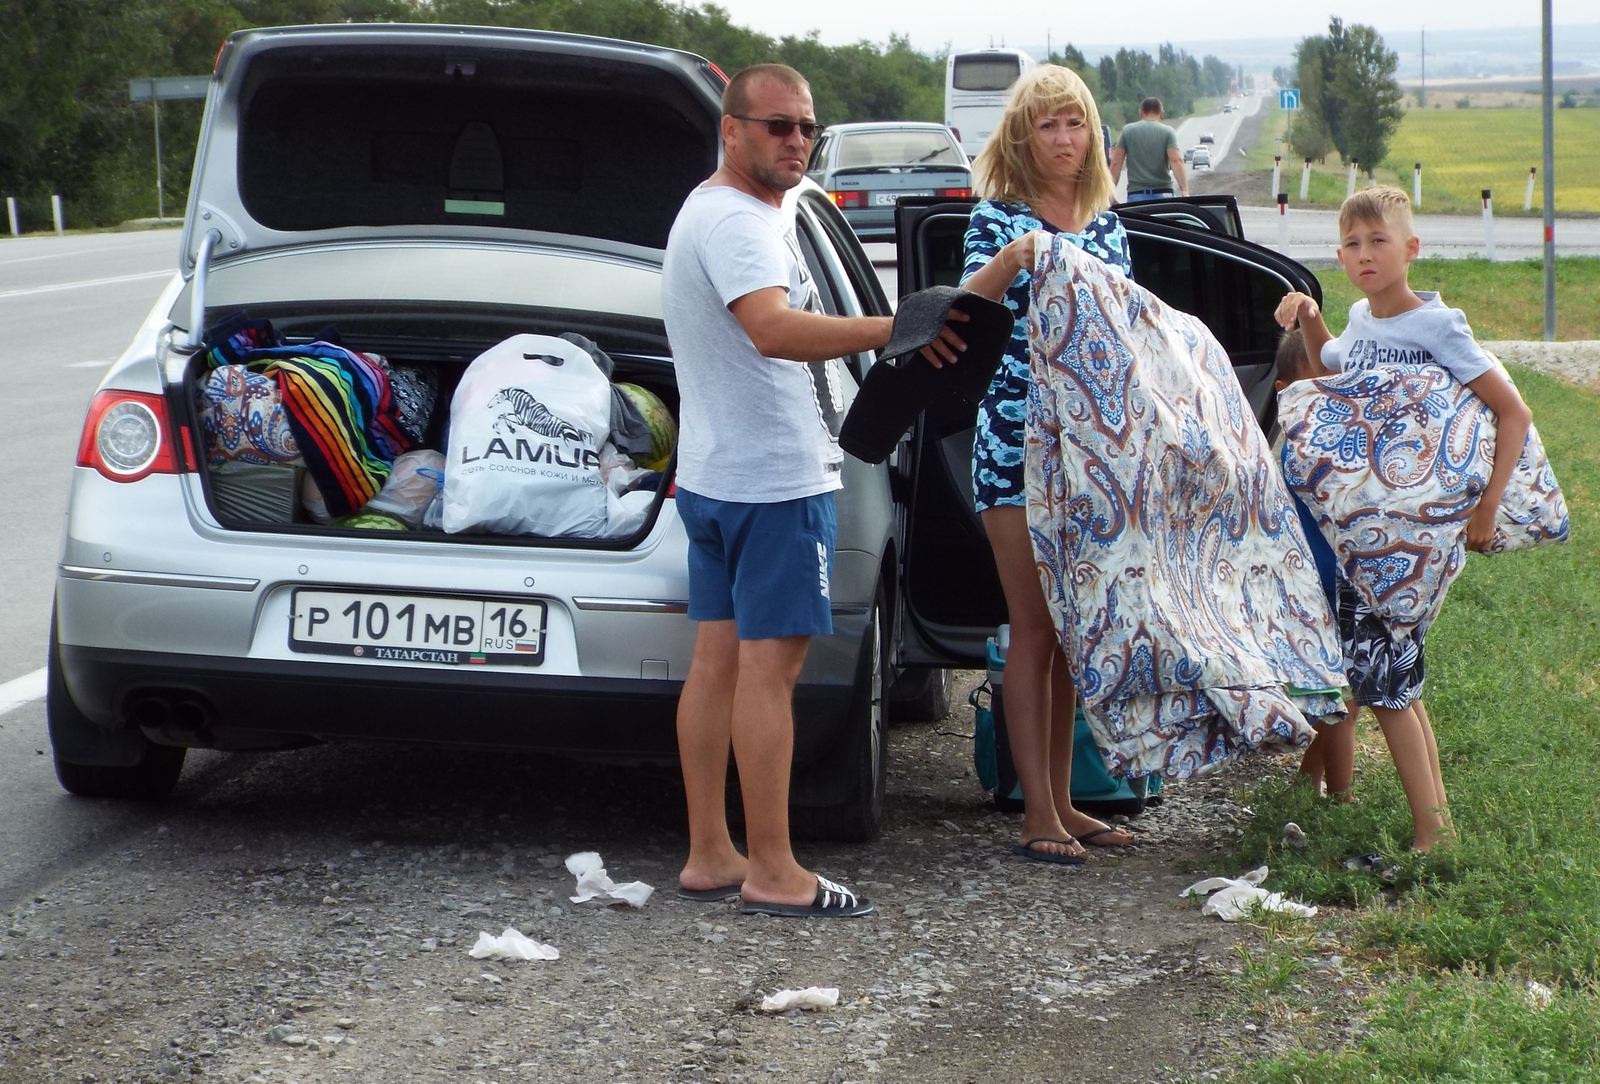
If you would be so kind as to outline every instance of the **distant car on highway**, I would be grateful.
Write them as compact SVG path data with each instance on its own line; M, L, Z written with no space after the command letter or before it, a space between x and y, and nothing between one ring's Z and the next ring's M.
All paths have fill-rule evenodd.
M1209 149L1203 146L1194 149L1189 163L1195 168L1210 168L1211 164Z
M935 122L851 122L826 128L813 149L807 174L826 190L861 240L893 240L895 203L904 196L937 196L962 199L971 193L971 163L948 127Z
M1232 103L1228 103L1223 105L1223 113L1229 113L1235 111L1238 107Z
M1190 163L1192 160L1197 148L1193 147L1184 149L1183 154L1183 159L1185 163Z
M1208 131L1203 133L1200 137L1200 143L1205 144L1213 144L1215 141L1214 133Z

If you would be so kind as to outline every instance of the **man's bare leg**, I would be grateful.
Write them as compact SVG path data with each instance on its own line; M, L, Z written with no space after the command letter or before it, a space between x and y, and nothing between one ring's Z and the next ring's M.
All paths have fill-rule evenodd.
M732 842L726 815L726 781L731 740L734 693L738 674L739 645L733 620L698 622L694 654L678 705L677 731L689 822L689 856L679 875L680 887L693 891L739 885L746 877L748 862Z
M744 805L749 867L744 884L744 900L766 903L812 904L818 891L816 876L797 863L791 847L788 808L794 737L792 710L793 691L809 648L808 636L742 641L739 645L738 681L733 695L732 742Z

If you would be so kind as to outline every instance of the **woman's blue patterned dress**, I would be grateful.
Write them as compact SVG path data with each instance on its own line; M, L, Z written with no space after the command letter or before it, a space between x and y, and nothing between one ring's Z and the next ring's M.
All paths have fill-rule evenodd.
M979 512L995 506L1024 506L1023 449L1029 372L1027 322L1031 276L1025 270L1009 286L1003 299L1017 319L999 369L977 414L973 456L973 479L976 508ZM1118 216L1109 211L1101 212L1079 233L1067 233L1040 219L1026 203L984 200L974 207L964 241L963 282L992 260L1006 244L1032 230L1042 230L1071 239L1074 244L1131 277L1132 267L1125 230Z

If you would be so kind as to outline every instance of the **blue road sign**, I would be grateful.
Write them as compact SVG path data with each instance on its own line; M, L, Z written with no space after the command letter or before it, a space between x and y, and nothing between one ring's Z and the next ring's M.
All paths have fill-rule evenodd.
M1300 92L1298 88L1280 88L1279 97L1279 107L1283 110L1297 110L1301 109L1300 100Z

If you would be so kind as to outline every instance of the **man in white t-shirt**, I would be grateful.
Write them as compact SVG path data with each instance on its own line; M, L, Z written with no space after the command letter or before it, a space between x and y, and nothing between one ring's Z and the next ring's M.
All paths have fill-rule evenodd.
M690 852L679 878L681 895L705 901L742 897L745 912L795 917L849 917L871 913L873 906L847 888L809 872L795 860L789 839L788 800L793 743L792 695L812 637L832 632L830 586L836 530L833 492L842 486L839 430L845 407L841 356L883 347L890 339L892 318L825 316L796 240L792 212L784 212L784 193L801 183L812 144L820 131L806 79L788 66L763 63L737 73L724 92L720 130L725 155L719 169L687 197L670 234L663 271L663 309L680 395L676 506L689 538L690 618L697 622L697 640L678 708L677 729L689 818ZM730 743L741 780L748 859L731 840L725 812L725 787ZM934 364L953 360L962 340L949 329L923 354Z

